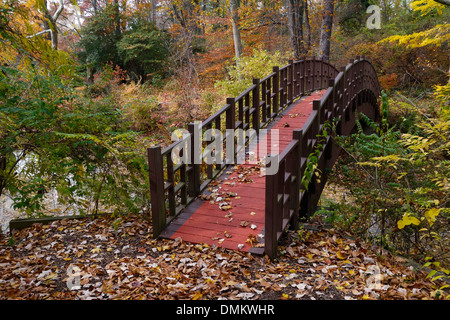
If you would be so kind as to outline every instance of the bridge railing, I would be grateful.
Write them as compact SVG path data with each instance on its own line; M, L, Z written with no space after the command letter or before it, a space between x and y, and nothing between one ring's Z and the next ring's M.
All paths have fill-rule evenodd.
M149 173L153 227L153 236L157 238L175 216L203 191L214 178L229 164L235 164L245 151L245 147L248 141L248 136L237 136L229 133L241 129L245 131L253 129L256 134L267 125L282 111L296 99L310 92L327 87L329 79L333 79L338 73L337 69L327 62L313 57L309 59L304 58L298 61L291 61L284 67L273 67L272 73L262 79L254 79L252 85L237 97L226 99L226 104L212 116L200 123L190 123L180 139L163 149L159 145L148 148ZM216 147L214 151L208 150L205 155L206 144L214 143ZM211 136L204 135L209 129L216 130ZM223 152L233 148L232 159L226 158L231 152ZM214 160L204 161L208 154Z
M357 57L357 59L352 61L333 78L328 80L328 88L320 100L313 101L313 110L303 127L293 131L292 141L278 157L278 172L273 175L266 175L265 246L265 252L271 257L276 255L278 241L290 221L292 226L296 226L298 217L306 217L314 211L326 181L326 169L331 169L340 152L339 147L333 143L331 132L323 132L329 128L325 123L331 123L335 125L337 134L349 135L355 124L355 112L357 107L369 117L375 117L378 98L380 94L380 89L376 73L371 63L367 59ZM302 179L305 175L308 165L314 164L320 174L319 176L308 170L309 178L305 179L306 183L302 184Z

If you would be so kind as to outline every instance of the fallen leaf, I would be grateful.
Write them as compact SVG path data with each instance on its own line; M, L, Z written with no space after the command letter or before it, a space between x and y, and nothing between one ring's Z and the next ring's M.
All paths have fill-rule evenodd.
M346 259L345 253L344 255L341 251L337 251L336 255L339 259L344 260Z
M204 295L200 292L197 292L193 295L192 300L198 300L202 298L203 296Z
M242 221L240 224L241 227L247 227L250 223L247 221Z
M97 247L93 249L89 252L94 253L100 253L102 251L101 248Z

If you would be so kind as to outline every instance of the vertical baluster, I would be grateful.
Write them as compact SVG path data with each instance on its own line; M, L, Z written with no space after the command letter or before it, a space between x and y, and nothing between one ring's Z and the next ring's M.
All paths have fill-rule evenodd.
M154 238L157 238L164 229L166 225L165 195L164 188L164 184L163 163L161 153L161 146L153 146L147 149L148 154L149 170L149 179L151 198L152 213L153 235Z
M227 97L226 102L229 106L229 107L226 112L226 129L230 129L235 130L235 123L236 119L235 110L235 98L228 98Z
M244 99L244 108L246 109L245 114L245 122L244 129L248 124L248 130L250 127L250 110L251 106L250 101L250 94L248 93L244 96L243 101Z
M253 90L252 91L252 105L254 110L252 118L252 125L257 134L259 134L260 126L260 80L258 79L253 79L253 85L255 86Z
M235 98L227 98L227 103L229 107L226 112L226 133L225 137L227 146L226 151L226 155L230 157L226 157L226 164L236 163L235 158L236 149L235 144L234 132L236 128L235 119L236 121L235 108Z
M301 185L302 175L300 168L301 163L302 151L302 138L303 133L301 129L294 129L293 132L293 140L297 140L296 146L293 151L292 158L292 165L291 170L293 177L293 183L291 195L291 210L293 210L292 224L296 229L298 222L298 216L300 203L299 202L299 197Z
M269 120L272 116L272 93L272 82L274 81L274 77L272 75L266 82L267 87L266 88L266 104L267 112L266 110L267 116L267 117Z
M274 96L273 101L273 112L274 114L278 114L279 110L279 93L280 89L279 88L280 82L279 77L280 79L280 73L279 68L280 67L276 66L274 67L273 68L273 72L275 73L273 79L273 92Z
M206 168L207 179L212 179L213 175L213 164L208 164L207 163ZM210 123L205 126L206 131L213 129L212 128L212 123ZM212 135L209 142L210 143L211 143L213 139ZM203 147L202 148L203 150ZM203 156L202 157L203 159Z
M299 64L300 66L300 95L304 95L306 91L305 86L306 76L305 78L306 61L305 63L306 57L303 57Z
M286 106L287 96L287 68L283 68L281 72L280 71L281 80L281 84L280 82L281 87L280 100L280 109L282 109Z
M277 213L276 211L275 228L276 232L282 232L282 224L284 216L284 182L286 171L286 161L284 160L279 162L279 165L278 172L275 174L279 176L278 177L276 182L277 184L276 201L278 204ZM278 233L277 235L277 241L278 239Z
M311 61L312 65L312 74L311 85L311 89L313 92L316 88L316 58L314 57L313 56Z
M169 210L169 215L171 216L175 216L176 212L176 205L174 189L175 185L174 176L173 165L173 161L170 153L166 155L167 171L167 181L170 185L169 189L168 190Z
M243 98L239 100L238 101L238 118L240 122L240 128L243 129L244 129L244 122L245 124L244 117L244 100Z
M294 69L293 73L294 91L293 95L294 95L293 99L295 99L299 97L299 62L297 61L295 61L293 65L293 69Z
M200 164L202 161L202 154L201 156L202 146L198 144L200 143L199 130L199 125L196 123L189 123L188 126L188 130L190 134L190 150L187 151L190 152L190 160L189 167L191 168L188 179L189 183L188 191L190 197L195 197L199 194L200 190Z
M261 105L261 124L264 125L266 124L267 120L267 82L271 80L266 80L262 82L261 83L261 94L262 98Z
M265 241L265 251L270 258L274 258L276 255L277 243L277 239L276 220L278 209L278 192L277 188L278 184L278 174L271 175L266 175L265 202L265 231L264 235ZM278 161L278 155L271 155L272 161Z
M294 94L293 95L294 85L294 62L293 60L289 60L289 64L287 70L287 79L288 91L287 104L288 104L292 103Z
M331 94L329 98L330 101L329 106L329 110L331 113L331 120L336 117L336 111L335 109L336 95L335 80L334 78L332 79L328 79L328 87L331 87L332 89L332 90Z
M222 163L224 158L223 153L223 141L218 141L219 142L215 142L218 148L220 146L219 150L215 150L216 156L215 170L221 170L222 168ZM223 139L223 135L219 135L222 133L221 126L221 115L220 115L216 118L215 123L215 128L217 131L215 137L215 139L220 139L221 136Z

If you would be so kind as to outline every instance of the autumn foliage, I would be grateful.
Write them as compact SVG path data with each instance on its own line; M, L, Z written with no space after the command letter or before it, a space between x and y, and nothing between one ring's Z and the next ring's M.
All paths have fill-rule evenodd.
M301 299L322 297L344 299L448 299L447 287L440 280L448 278L449 160L449 73L450 7L431 0L402 1L220 0L98 0L84 1L4 0L0 5L0 198L13 202L10 209L21 216L35 217L77 213L90 214L115 213L112 219L56 222L48 226L35 226L10 238L2 235L0 250L0 299L88 298L121 299L216 299L222 297L237 299ZM214 248L149 239L151 224L146 220L150 211L146 148L153 144L169 145L173 131L197 120L204 120L223 106L227 97L235 97L252 83L252 79L265 77L275 65L282 66L290 59L322 55L328 42L330 52L323 57L339 68L358 55L368 57L376 69L384 94L380 107L381 123L371 123L362 114L357 118L358 132L348 138L333 137L345 151L331 175L347 197L341 202L321 199L330 206L316 215L318 231L304 230L289 233L281 259L276 262ZM428 280L399 265L405 260L391 256L392 252L417 260L427 269ZM380 29L367 29L368 8L371 3L380 7ZM368 291L367 282L374 270L382 270L381 287ZM79 267L80 291L67 290L66 284L77 276L67 271ZM49 195L58 193L53 208ZM337 229L322 229L324 221ZM349 235L365 241L347 239Z

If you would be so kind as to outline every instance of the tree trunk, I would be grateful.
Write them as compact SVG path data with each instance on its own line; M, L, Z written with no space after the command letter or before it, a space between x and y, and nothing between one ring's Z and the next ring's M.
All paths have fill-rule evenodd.
M305 51L303 39L303 22L304 0L287 0L288 10L288 26L290 38L291 46L294 53L294 57L298 60L303 55Z
M321 35L319 49L319 57L327 61L329 60L330 48L330 43L332 28L333 20L334 4L334 0L324 0L324 7L322 19L321 31Z
M195 63L194 59L193 46L193 40L195 35L196 27L195 22L193 18L193 10L192 5L189 1L185 2L180 6L173 4L172 5L173 14L180 24L182 31L182 38L180 42L180 47L184 45L184 50L180 54L179 58L180 66L186 65L188 76L187 80L191 81L196 75Z
M115 19L115 32L117 37L119 37L121 33L121 28L120 23L121 25L120 11L120 7L119 0L114 0L115 12L114 21Z
M51 43L53 49L57 50L58 46L58 31L56 23L61 13L64 8L64 4L63 0L59 0L59 5L54 14L53 15L49 13L48 6L48 1L45 1L42 7L41 7L43 11L44 15L44 32L48 32L50 33L50 37Z
M0 155L0 197L3 193L3 191L6 185L6 164L7 164L5 155Z
M239 26L239 16L237 10L238 9L237 0L230 0L229 3L229 10L231 14L232 29L233 33L233 38L235 51L236 63L238 67L239 65L239 60L242 54L242 44Z
M151 0L151 20L156 26L156 10L157 12L156 2L155 0Z
M306 46L305 51L307 51L310 49L311 45L311 27L309 19L309 13L308 4L308 0L304 0L304 9L306 29L307 36L306 39Z
M97 0L91 0L91 3L95 14L97 13L98 9L98 7Z

